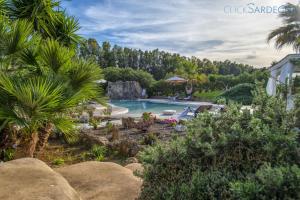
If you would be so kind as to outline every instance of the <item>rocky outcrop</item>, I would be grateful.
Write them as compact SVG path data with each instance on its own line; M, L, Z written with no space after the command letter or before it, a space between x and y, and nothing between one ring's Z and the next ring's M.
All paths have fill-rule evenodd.
M141 148L137 141L134 140L127 137L126 137L119 140L114 141L109 143L108 147L114 151L120 152L119 153L120 155L132 157L136 156L141 149Z
M110 98L111 99L134 99L141 98L142 93L142 89L139 83L134 81L127 81L125 82L119 81L115 82L108 82L108 88L107 86L108 95Z
M143 174L144 170L144 168L142 164L140 163L132 163L127 165L124 167L130 170L134 173L141 174Z
M93 133L95 132L88 130L90 131L86 131L82 132L81 137L81 141L82 139L83 143L88 144L92 146L94 144L96 144L104 146L108 146L109 144L109 139L108 141L107 137L98 135L96 134Z
M125 164L139 163L137 162L139 162L137 158L135 157L130 157L125 160Z
M90 162L86 162L64 167L56 170L61 174L67 179L72 187L76 189L84 200L133 200L137 198L139 194L142 182L141 180L133 175L132 171L119 165L114 163L104 162L98 162L92 161Z
M74 200L81 200L78 194L61 175L54 171L44 163L39 160L31 158L25 158L11 161L0 164L0 199L7 200Z

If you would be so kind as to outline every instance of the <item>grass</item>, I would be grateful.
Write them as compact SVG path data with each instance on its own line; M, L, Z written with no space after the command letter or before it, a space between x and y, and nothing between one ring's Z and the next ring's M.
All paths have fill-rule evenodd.
M90 151L90 153L95 160L98 161L103 161L107 152L107 148L103 146L97 145L93 145L93 146Z
M218 96L220 96L223 92L224 91L220 91L216 90L216 91L199 92L195 92L193 95L193 97L197 99L197 100L204 101L210 101L214 102Z
M52 165L60 166L64 164L65 162L63 158L57 158L55 159L54 159L52 163L54 164Z

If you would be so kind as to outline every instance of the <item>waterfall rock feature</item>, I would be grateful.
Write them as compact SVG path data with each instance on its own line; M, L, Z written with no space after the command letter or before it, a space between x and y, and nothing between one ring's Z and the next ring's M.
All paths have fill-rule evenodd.
M111 99L136 99L141 98L142 93L142 89L139 83L134 81L128 81L124 82L122 81L118 81L116 82L109 82L108 85L108 95L110 98Z

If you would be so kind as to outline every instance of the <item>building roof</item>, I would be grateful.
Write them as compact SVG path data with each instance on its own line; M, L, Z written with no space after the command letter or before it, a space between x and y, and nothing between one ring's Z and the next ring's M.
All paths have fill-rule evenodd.
M289 54L286 56L274 65L270 67L269 66L269 71L273 71L273 70L281 68L281 67L291 60L296 59L300 59L300 54ZM300 72L300 67L298 67L295 72Z

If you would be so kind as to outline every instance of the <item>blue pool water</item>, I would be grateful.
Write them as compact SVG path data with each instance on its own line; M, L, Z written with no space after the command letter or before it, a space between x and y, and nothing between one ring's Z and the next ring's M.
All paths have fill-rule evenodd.
M151 112L157 114L163 114L161 113L165 110L176 110L178 115L180 113L189 105L179 105L167 103L162 103L145 101L129 100L112 100L111 103L116 106L128 108L129 110L129 114L138 115L140 115L145 112Z

